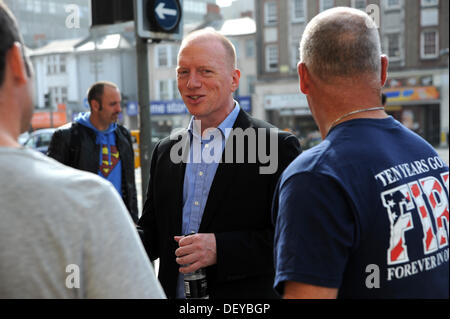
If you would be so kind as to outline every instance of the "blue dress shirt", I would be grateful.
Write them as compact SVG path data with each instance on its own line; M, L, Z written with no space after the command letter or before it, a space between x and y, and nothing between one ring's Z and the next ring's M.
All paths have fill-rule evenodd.
M228 137L238 115L240 111L240 105L236 102L233 110L221 124L215 129L206 130L202 137L198 126L195 124L194 117L192 117L188 129L191 139L191 144L188 163L186 165L183 190L183 205L182 234L185 235L198 232L210 189ZM185 298L183 274L179 273L177 288L177 298Z

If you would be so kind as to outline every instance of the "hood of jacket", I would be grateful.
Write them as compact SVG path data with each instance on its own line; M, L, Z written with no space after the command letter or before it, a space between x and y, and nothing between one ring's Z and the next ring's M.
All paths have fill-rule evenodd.
M100 145L106 145L108 149L108 160L111 164L111 145L116 145L115 139L115 135L114 133L117 128L117 124L113 123L105 130L100 130L93 126L90 120L91 112L86 112L78 114L74 121L93 130L96 135L96 144ZM100 164L102 161L102 152L100 152Z

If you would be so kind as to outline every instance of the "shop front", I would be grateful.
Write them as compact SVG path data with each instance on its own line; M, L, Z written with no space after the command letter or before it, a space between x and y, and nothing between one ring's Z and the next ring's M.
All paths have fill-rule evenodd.
M438 87L431 85L426 85L406 86L412 79L396 79L388 82L388 87L383 92L387 95L386 111L404 125L421 136L434 146L439 146L441 142L441 100L440 91Z
M267 113L267 117L268 121L283 130L289 131L296 135L300 142L304 150L310 148L321 142L321 136L317 126L315 123L309 108L305 95L297 93L291 94L282 94L264 95L264 107Z
M150 109L151 117L152 141L161 139L168 136L173 132L179 129L188 127L191 117L183 101L181 100L172 100L170 101L151 101ZM236 97L242 109L251 114L252 104L251 97L247 96Z

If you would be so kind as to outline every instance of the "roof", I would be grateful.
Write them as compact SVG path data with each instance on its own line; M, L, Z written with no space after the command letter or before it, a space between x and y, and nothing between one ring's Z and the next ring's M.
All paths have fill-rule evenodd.
M212 28L225 36L238 36L254 34L256 33L256 23L252 18L248 17L243 17L243 18L224 20L221 19L217 20L208 21L204 22L196 27L195 30L199 30L205 28Z
M248 17L244 17L242 18L225 20L219 32L225 36L234 36L254 34L256 33L256 23L252 18Z
M116 33L118 34L108 34L100 36L95 40L95 45L93 36L90 36L83 39L77 39L59 40L53 41L42 47L34 50L30 50L30 56L35 56L66 53L91 51L98 50L116 49L131 48L132 46L126 36Z
M75 51L86 51L101 50L125 48L130 48L132 47L127 39L124 35L118 33L103 35L95 39L92 36L87 38L78 44L76 46Z
M82 39L78 38L76 39L57 40L50 42L44 46L40 48L35 49L30 52L30 55L33 56L50 54L59 53L68 53L73 52L75 47Z

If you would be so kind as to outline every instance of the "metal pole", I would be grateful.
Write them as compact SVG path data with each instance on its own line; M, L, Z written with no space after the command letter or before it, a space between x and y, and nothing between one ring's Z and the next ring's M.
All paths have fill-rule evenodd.
M150 106L150 92L149 79L148 56L148 46L147 39L141 39L136 33L137 74L137 77L139 113L140 145L140 156L142 188L142 196L143 202L145 202L148 183L149 179L150 171L151 143L151 129Z

